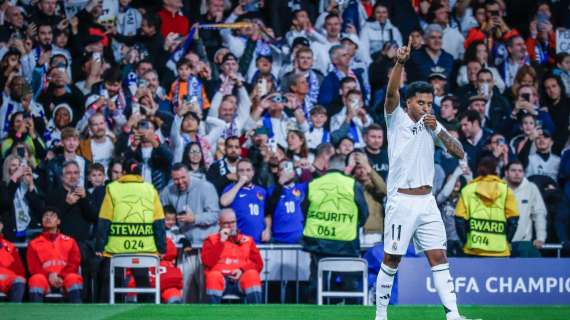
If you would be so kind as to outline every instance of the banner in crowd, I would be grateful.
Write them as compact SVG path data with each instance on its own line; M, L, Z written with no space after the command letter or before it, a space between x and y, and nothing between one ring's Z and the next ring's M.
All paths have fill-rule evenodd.
M570 259L535 258L452 258L449 261L456 293L460 304L568 304L570 300ZM398 299L400 304L439 304L440 302L433 282L431 270L425 258L405 258L400 265L398 279Z
M565 52L570 52L570 30L566 30L562 31L557 29L556 34L556 53Z

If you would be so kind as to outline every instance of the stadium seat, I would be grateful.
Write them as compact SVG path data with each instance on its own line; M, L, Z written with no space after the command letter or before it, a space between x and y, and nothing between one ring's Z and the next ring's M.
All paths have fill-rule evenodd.
M110 264L110 304L115 304L115 293L155 293L155 304L160 304L160 259L157 255L143 254L139 254L135 255L131 254L118 254L112 256ZM115 268L154 268L155 276L155 288L115 288Z
M366 260L359 258L324 258L319 261L318 266L317 303L322 306L324 297L347 298L363 298L363 305L368 305L368 264ZM324 272L346 273L353 272L362 272L362 291L323 291L323 276Z

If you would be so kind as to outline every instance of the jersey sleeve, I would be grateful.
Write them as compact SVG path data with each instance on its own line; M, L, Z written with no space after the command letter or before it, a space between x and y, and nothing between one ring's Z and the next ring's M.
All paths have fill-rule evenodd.
M402 120L402 117L406 114L399 103L398 106L394 109L392 113L389 114L384 111L386 121L387 129L390 129L396 126L398 122Z

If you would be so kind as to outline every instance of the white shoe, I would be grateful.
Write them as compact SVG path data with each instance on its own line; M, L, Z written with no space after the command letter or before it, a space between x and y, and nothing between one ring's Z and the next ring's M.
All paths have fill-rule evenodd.
M378 311L375 318L375 320L387 320L388 318L387 319L387 314L386 312L382 314L381 312L379 315Z

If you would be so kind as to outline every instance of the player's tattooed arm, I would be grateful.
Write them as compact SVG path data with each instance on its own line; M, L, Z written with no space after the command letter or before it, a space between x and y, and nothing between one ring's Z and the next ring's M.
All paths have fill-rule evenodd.
M448 152L455 157L459 159L463 159L465 154L464 155L464 150L462 145L457 139L453 137L445 130L441 130L437 136L444 145Z

